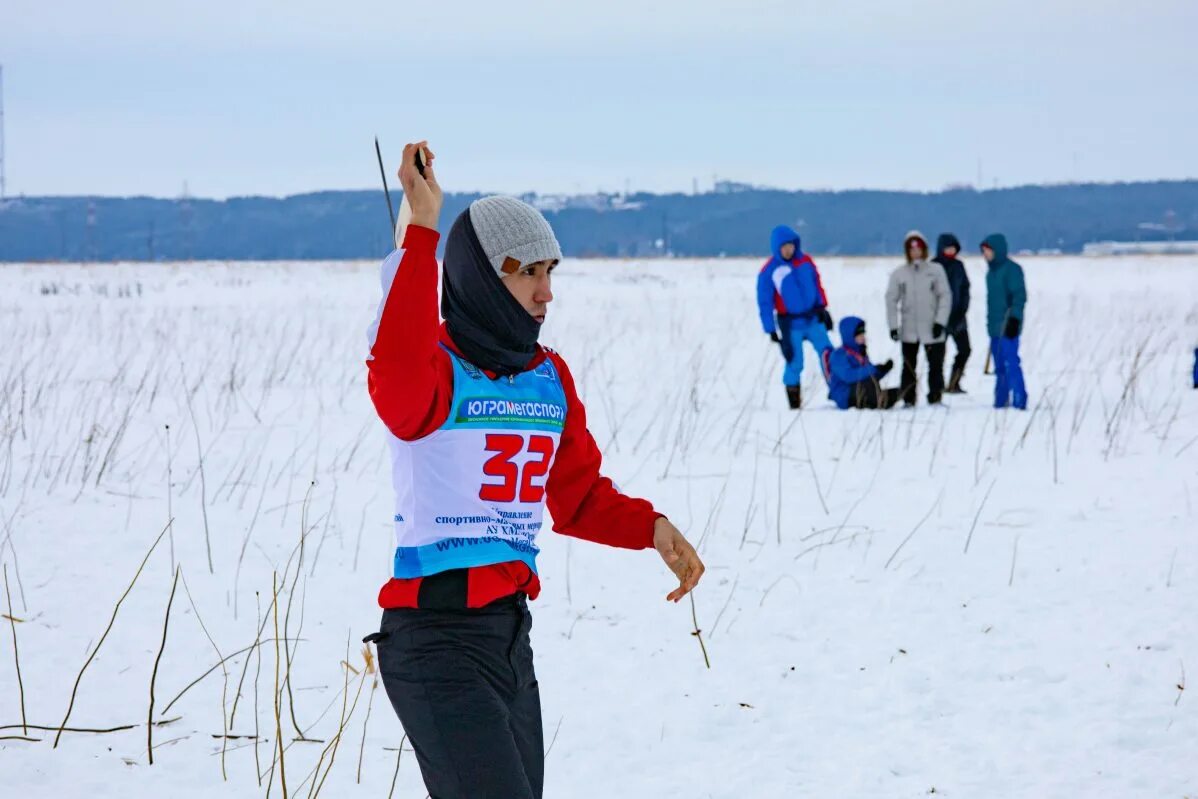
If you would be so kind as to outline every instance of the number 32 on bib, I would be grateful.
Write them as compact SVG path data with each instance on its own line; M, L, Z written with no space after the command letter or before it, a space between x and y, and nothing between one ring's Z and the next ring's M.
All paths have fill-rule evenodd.
M527 435L504 433L487 433L485 441L485 451L494 454L483 464L483 476L494 479L482 482L478 495L481 500L500 503L538 503L543 500L545 490L544 483L552 461L555 448L555 439L546 435Z

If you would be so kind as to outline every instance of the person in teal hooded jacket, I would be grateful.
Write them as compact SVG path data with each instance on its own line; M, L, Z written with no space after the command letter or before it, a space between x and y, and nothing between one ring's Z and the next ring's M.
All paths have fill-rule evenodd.
M981 251L988 264L987 279L987 326L990 339L990 348L996 375L994 408L1003 408L1009 405L1021 410L1026 409L1028 400L1019 353L1019 345L1027 296L1023 268L1008 257L1008 245L1004 235L995 233L986 237L981 244Z

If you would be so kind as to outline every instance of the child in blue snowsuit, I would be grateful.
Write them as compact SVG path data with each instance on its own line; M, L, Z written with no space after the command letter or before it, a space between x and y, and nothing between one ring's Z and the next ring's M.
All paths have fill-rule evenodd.
M987 279L987 324L996 377L994 408L1004 408L1009 405L1024 411L1029 401L1021 365L1019 346L1027 295L1022 267L1008 257L1008 245L1004 234L991 234L984 239L981 245L982 254L988 264Z
M856 408L881 409L892 407L898 399L900 388L882 389L879 382L893 369L893 359L883 364L873 364L868 360L864 320L850 315L841 319L839 325L842 346L832 351L828 359L829 379L829 396L840 409Z
M827 299L814 261L801 250L801 238L790 226L778 225L771 233L771 256L762 267L757 280L757 299L761 322L765 333L781 347L786 366L782 376L791 409L801 408L800 380L804 364L803 342L809 340L822 360L823 353L832 347L826 331L832 330L832 319L827 309Z

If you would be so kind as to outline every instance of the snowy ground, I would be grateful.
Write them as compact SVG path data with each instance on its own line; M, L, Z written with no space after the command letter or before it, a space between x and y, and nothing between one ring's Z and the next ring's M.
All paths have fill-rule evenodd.
M1190 358L1198 339L1198 258L1024 259L1031 294L1023 349L1033 408L1024 414L987 408L982 263L973 260L975 354L962 396L937 409L838 413L807 370L803 414L785 411L778 353L759 331L752 302L756 261L564 264L544 339L571 362L611 475L629 492L647 495L693 537L710 567L695 604L712 667L705 667L688 606L662 602L671 582L657 558L545 535L533 639L543 693L549 797L1181 797L1198 795L1198 700L1185 685L1198 674L1198 393L1189 389ZM174 515L80 683L67 727L134 727L111 734L27 732L38 741L0 740L5 796L246 796L283 795L276 765L275 672L279 668L271 596L277 574L279 636L295 640L280 712L288 795L363 796L390 796L402 729L364 666L360 637L378 628L375 594L391 563L390 490L382 437L364 390L364 334L379 294L373 263L0 266L0 557L7 569L29 723L60 726L77 677L149 547ZM883 330L887 261L821 260L833 311L867 318L877 361L898 353ZM10 629L0 631L0 736L23 736ZM154 764L146 756L150 685L176 562L182 568L154 697ZM414 759L405 745L393 796L424 797ZM211 666L261 639L263 646L235 656L170 702Z

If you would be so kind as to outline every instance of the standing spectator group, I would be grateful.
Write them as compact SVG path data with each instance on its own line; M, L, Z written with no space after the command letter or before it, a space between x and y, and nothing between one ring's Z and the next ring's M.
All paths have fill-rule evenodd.
M841 347L833 349L827 334L833 327L827 296L813 258L802 252L800 236L788 226L778 226L771 232L771 255L757 277L757 300L763 330L780 346L786 366L782 377L791 409L801 409L800 381L804 364L803 341L810 342L819 355L830 397L839 408L890 408L901 399L908 408L917 402L917 366L921 347L927 360L928 403L941 404L943 394L965 394L964 377L972 350L967 322L972 287L964 264L959 258L961 244L952 232L938 236L935 257L929 260L928 240L916 230L908 233L903 242L905 261L891 273L884 298L890 338L901 344L902 368L899 387L886 389L879 383L893 367L893 361L875 365L868 360L864 320L852 315L840 319ZM987 329L995 377L994 407L1026 409L1028 400L1019 351L1027 295L1022 266L1009 258L1005 236L993 233L982 241L980 250L987 263ZM948 338L954 341L955 353L946 387L943 374ZM1198 355L1196 351L1196 384L1198 380Z

